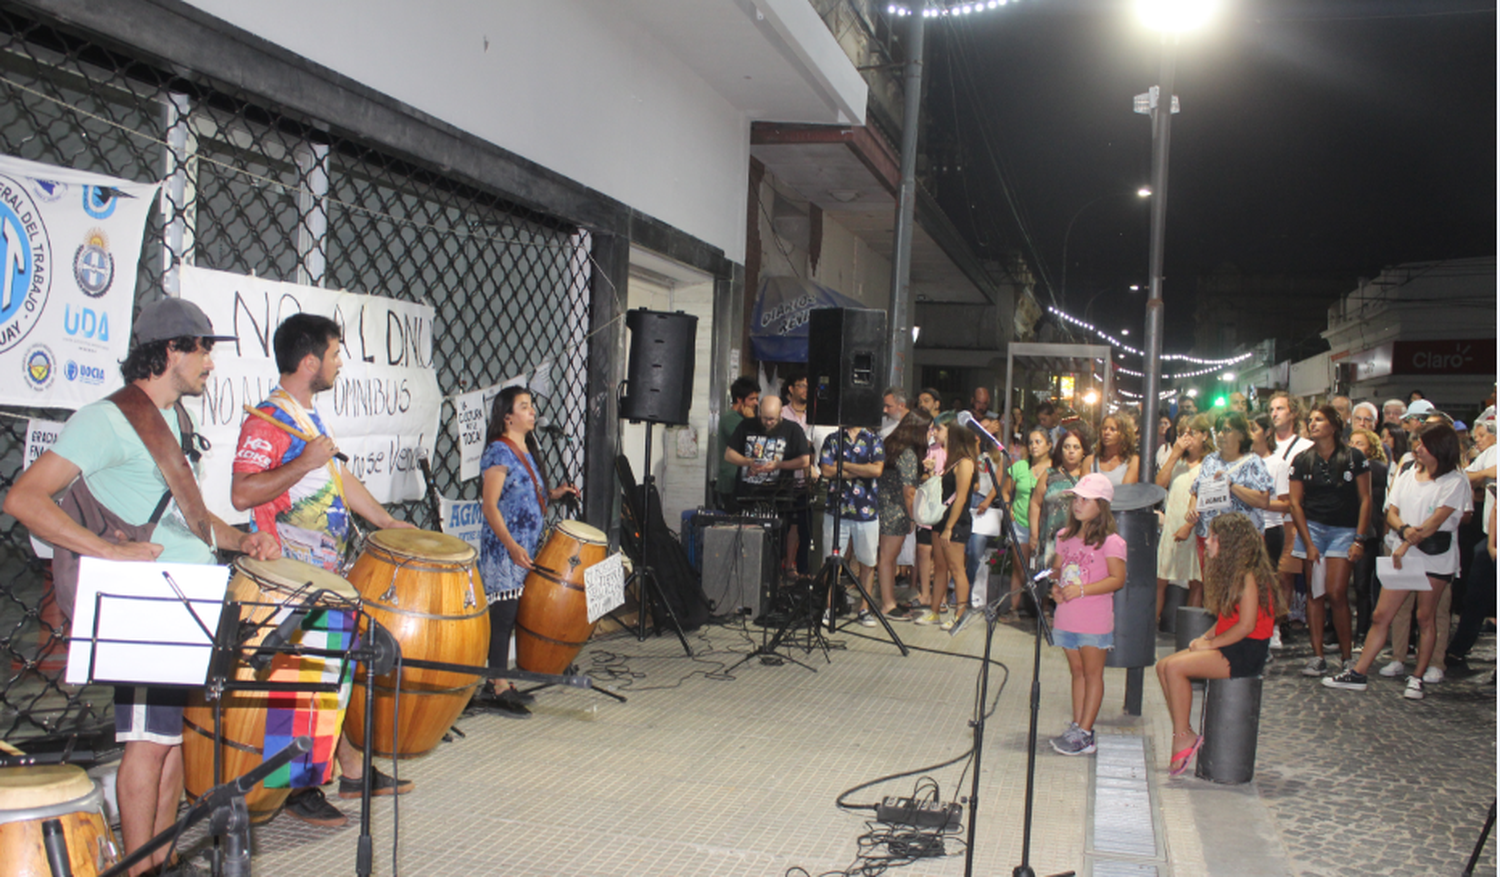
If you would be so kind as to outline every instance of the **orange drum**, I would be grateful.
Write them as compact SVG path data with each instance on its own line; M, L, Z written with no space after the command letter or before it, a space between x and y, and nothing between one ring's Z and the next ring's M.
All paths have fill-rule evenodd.
M118 850L103 811L103 788L76 765L45 765L37 766L0 768L0 872L9 877L51 877L44 845L43 823L54 818L61 822L72 874L82 877L92 877L106 870L116 862Z
M348 577L364 598L364 607L369 616L389 630L400 646L403 658L478 666L487 664L490 630L488 611L476 568L476 552L468 543L451 535L419 530L382 530L371 535ZM408 757L423 754L437 746L483 679L479 676L403 667L398 681L395 670L375 678L374 752L383 756ZM354 746L364 748L365 673L362 666L357 671L345 731ZM400 690L399 716L395 695Z
M288 558L263 561L239 557L228 590L229 600L269 605L243 605L241 612L243 620L263 625L246 645L257 646L273 628L268 623L282 604L297 598L298 592L324 589L336 595L327 603L346 609L358 608L359 595L348 581L319 567ZM222 729L222 780L229 781L262 764L270 693L261 691L232 691L224 693ZM194 692L184 710L183 753L186 791L195 798L214 786L213 757L213 706L201 692ZM314 753L330 757L338 738L340 721L334 693L315 694L316 717L307 730L315 739ZM260 824L276 815L291 792L290 788L266 788L262 784L245 796L252 821ZM301 657L281 653L273 658L270 673L327 671L336 676L343 663L335 658ZM236 668L236 681L256 680L255 670L243 662Z
M588 622L584 577L585 570L606 558L608 545L605 533L582 522L570 520L560 523L535 558L533 571L526 576L515 628L517 664L520 669L536 673L559 674L565 671L592 634L596 624Z

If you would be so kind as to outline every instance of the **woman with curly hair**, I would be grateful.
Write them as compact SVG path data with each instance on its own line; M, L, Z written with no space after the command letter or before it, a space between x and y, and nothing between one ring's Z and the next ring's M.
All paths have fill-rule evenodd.
M927 449L927 434L931 420L924 410L917 409L908 412L884 443L886 465L878 481L877 494L879 513L879 555L877 568L884 615L902 620L909 618L911 613L899 611L894 596L894 588L897 562L903 543L913 529L912 505L920 475L920 462Z
M1140 461L1137 452L1135 421L1126 413L1106 415L1101 425L1098 439L1088 465L1089 471L1104 474L1115 487L1139 482Z
M1054 445L1050 464L1043 474L1038 474L1039 483L1031 495L1028 520L1031 525L1030 542L1033 564L1039 550L1046 553L1046 561L1050 564L1053 535L1060 531L1066 522L1069 503L1064 494L1075 486L1087 471L1085 466L1086 442L1078 427L1068 427L1060 434L1058 442Z
M1264 667L1275 617L1285 611L1278 575L1266 551L1261 529L1241 512L1219 515L1210 523L1205 552L1205 605L1219 616L1213 631L1193 640L1188 648L1160 660L1155 665L1173 724L1172 754L1169 775L1181 776L1203 741L1191 728L1192 680L1237 678L1258 675Z

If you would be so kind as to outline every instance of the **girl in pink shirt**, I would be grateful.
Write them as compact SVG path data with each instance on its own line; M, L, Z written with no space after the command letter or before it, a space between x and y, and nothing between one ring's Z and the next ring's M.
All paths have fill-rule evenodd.
M1107 651L1113 648L1113 593L1125 584L1127 544L1117 533L1110 507L1115 486L1102 473L1085 474L1067 493L1070 502L1066 527L1057 535L1051 594L1057 605L1053 623L1055 644L1064 649L1072 676L1073 720L1063 734L1050 740L1053 749L1062 755L1084 755L1096 751L1093 727L1103 699L1103 674Z

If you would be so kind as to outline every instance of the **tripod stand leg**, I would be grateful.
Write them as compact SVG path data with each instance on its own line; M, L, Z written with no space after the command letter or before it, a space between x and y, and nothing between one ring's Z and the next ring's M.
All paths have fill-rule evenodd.
M868 591L858 577L854 575L847 560L840 556L835 555L829 558L829 562L836 562L838 566L849 573L865 604L872 607L877 606ZM898 648L902 656L909 656L909 650L900 638L883 613L876 609L874 613L875 617L884 628L891 640Z

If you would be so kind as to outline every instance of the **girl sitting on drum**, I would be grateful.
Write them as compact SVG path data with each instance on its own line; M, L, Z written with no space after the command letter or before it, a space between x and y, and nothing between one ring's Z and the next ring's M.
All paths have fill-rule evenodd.
M482 460L482 508L488 527L482 531L479 569L489 603L491 634L488 665L493 669L507 670L510 644L525 579L530 570L544 530L547 502L569 495L578 496L578 489L569 483L549 490L534 432L537 416L529 388L512 386L501 390L493 402ZM475 698L485 706L510 717L525 718L531 716L523 701L532 699L509 685L498 692L490 681Z

